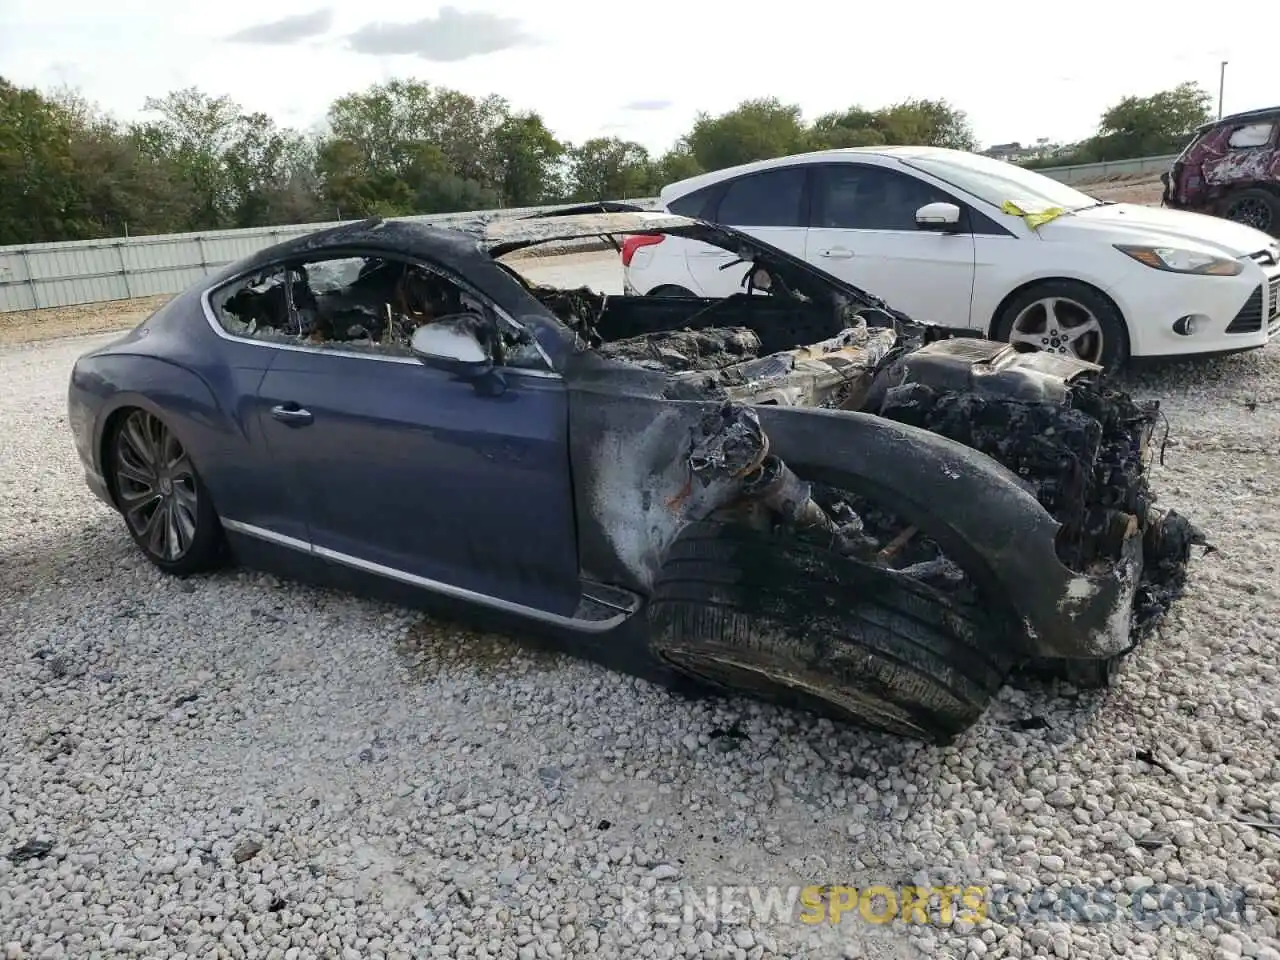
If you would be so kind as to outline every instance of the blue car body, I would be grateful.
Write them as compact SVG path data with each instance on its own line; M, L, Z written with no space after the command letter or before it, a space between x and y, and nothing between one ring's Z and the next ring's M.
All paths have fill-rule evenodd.
M107 505L119 507L109 461L113 430L128 411L147 410L170 426L199 470L232 553L243 562L304 579L395 588L452 610L493 615L498 626L538 627L609 663L672 677L671 666L647 647L653 624L637 631L673 545L712 508L694 510L703 488L691 484L689 444L703 422L731 408L766 435L765 447L807 478L892 501L896 511L955 557L988 596L1014 594L994 645L1004 649L1000 664L1043 658L1109 659L1129 648L1128 616L1142 567L1142 536L1131 539L1115 569L1092 579L1063 565L1055 553L1059 524L1009 469L967 445L863 410L737 401L700 389L699 373L611 359L592 347L548 298L496 258L541 240L611 233L676 231L738 250L749 264L764 264L815 313L872 314L890 348L866 362L866 383L905 355L904 330L945 342L945 334L915 324L877 300L752 237L664 214L647 221L615 213L598 218L570 216L498 229L441 230L405 222L370 221L338 227L263 250L223 269L174 298L123 337L78 359L69 383L69 420L88 485ZM518 358L478 378L407 355L230 333L217 314L220 293L279 264L345 257L389 257L422 266L464 289L490 313L524 332ZM1000 356L1011 391L1041 390L1080 374ZM983 341L955 341L936 357L946 371L964 373L1003 348ZM795 352L785 353L789 377L799 368Z

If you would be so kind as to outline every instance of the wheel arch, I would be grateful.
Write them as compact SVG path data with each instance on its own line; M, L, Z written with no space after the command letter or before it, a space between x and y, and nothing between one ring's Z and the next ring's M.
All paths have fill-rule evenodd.
M1075 276L1056 274L1033 278L1025 281L1012 289L999 301L988 320L986 332L987 339L995 339L996 328L1001 316L1007 308L1018 296L1039 285L1055 282L1065 282L1078 283L1088 287L1108 302L1120 317L1123 324L1126 340L1131 341L1128 328L1130 322L1113 295L1094 281Z
M110 468L111 444L121 422L132 410L143 410L161 419L174 434L200 470L212 497L216 503L214 484L204 469L217 445L215 435L227 419L212 390L197 373L170 361L154 357L131 356L127 358L114 358L119 362L127 359L130 368L143 363L150 394L131 389L117 389L105 398L99 412L93 450L98 461L98 467L113 503L119 506L114 474ZM139 378L135 369L132 381Z
M1280 199L1280 181L1268 180L1251 180L1247 181L1240 181L1222 185L1216 199L1217 203L1225 203L1241 193L1252 190L1260 190Z
M679 284L671 283L664 283L656 286L645 294L646 297L666 296L667 297L676 297L699 298L698 294L692 290Z
M1007 605L1010 620L1008 641L1019 653L1032 656L1093 657L1120 654L1131 645L1128 626L1129 585L1136 585L1142 557L1127 557L1128 576L1109 574L1093 577L1069 569L1058 559L1057 548L1061 527L1011 471L978 451L928 431L867 414L782 407L756 408L774 452L800 476L878 500L927 535L968 572L981 591ZM950 505L944 513L936 505Z

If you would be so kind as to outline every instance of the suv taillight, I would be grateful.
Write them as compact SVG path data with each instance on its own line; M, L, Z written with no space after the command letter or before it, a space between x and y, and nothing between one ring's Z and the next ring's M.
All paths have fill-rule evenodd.
M635 235L629 236L623 240L621 251L621 260L624 267L629 267L636 252L639 248L660 243L665 239L665 235L658 234L656 235Z

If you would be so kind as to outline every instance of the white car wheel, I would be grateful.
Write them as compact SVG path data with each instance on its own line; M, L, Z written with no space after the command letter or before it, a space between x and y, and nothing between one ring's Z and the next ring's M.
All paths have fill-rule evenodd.
M1050 280L1032 285L1011 299L1001 310L993 329L993 338L1014 344L1020 350L1052 352L1113 369L1123 366L1129 355L1129 343L1125 322L1114 304L1092 287L1076 281Z

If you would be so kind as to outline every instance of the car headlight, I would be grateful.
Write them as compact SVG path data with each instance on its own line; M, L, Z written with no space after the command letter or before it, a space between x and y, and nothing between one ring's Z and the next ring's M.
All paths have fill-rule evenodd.
M1117 244L1115 249L1152 268L1177 273L1224 276L1237 276L1243 271L1243 264L1237 260L1189 250L1167 247L1124 245Z

